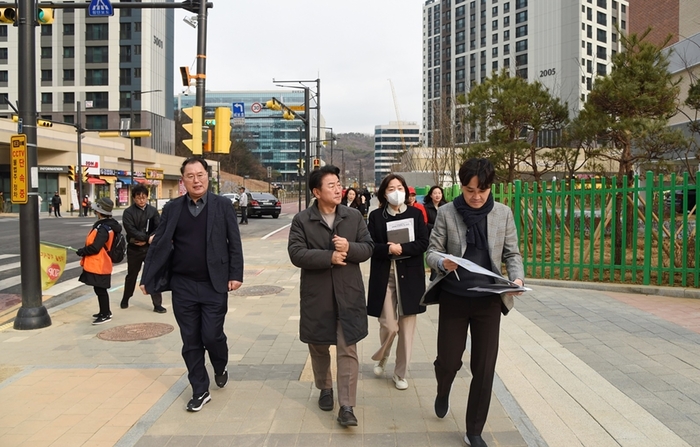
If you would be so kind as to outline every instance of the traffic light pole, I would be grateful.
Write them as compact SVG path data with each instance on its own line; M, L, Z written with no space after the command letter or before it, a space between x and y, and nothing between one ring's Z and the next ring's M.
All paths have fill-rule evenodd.
M51 325L51 319L42 301L39 236L38 167L37 137L36 82L35 50L36 40L35 18L37 13L35 0L18 0L18 46L20 55L18 69L19 79L24 81L19 83L19 118L23 123L23 128L27 138L27 148L29 179L28 203L20 206L20 244L22 304L14 321L14 328L18 330L40 329Z

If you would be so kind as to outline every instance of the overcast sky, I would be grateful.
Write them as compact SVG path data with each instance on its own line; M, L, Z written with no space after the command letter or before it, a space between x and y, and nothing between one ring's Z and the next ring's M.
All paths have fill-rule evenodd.
M389 79L393 80L400 118L404 121L421 122L422 12L423 0L255 0L249 1L213 0L214 8L209 10L206 90L258 90L276 88L271 80L321 79L321 111L327 126L332 127L335 133L358 132L373 135L375 126L397 120ZM184 17L194 15L181 10L175 10L175 77L177 86L180 79L179 66L190 66L192 74L196 72L195 62L197 31L182 21ZM178 87L176 93L181 92L185 87Z

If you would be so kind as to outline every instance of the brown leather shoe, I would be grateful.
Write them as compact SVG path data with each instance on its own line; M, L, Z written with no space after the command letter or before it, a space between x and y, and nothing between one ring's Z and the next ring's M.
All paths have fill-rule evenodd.
M352 426L357 426L358 422L353 412L353 408L350 406L341 406L338 415L337 420L341 425L345 427Z

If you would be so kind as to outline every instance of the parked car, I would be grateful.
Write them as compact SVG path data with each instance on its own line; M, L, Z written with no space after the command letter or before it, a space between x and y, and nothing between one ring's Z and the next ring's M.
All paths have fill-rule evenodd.
M278 218L281 212L281 202L273 195L269 193L253 192L247 192L248 200L247 212L249 217L254 216L260 217L264 215L270 215L274 218Z

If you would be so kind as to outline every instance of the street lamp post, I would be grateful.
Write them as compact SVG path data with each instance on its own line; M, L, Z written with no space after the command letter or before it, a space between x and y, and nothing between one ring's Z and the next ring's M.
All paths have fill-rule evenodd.
M330 141L330 164L333 165L333 157L334 143L336 140L335 136L333 132L333 128L331 127L323 127L323 126L320 128L325 129L329 129L331 132L331 138L329 139L321 140L324 141Z
M344 153L344 149L338 149L340 148L336 149L336 150L340 151L342 156L341 167L341 177L340 179L342 184L345 186L344 180L345 172Z

